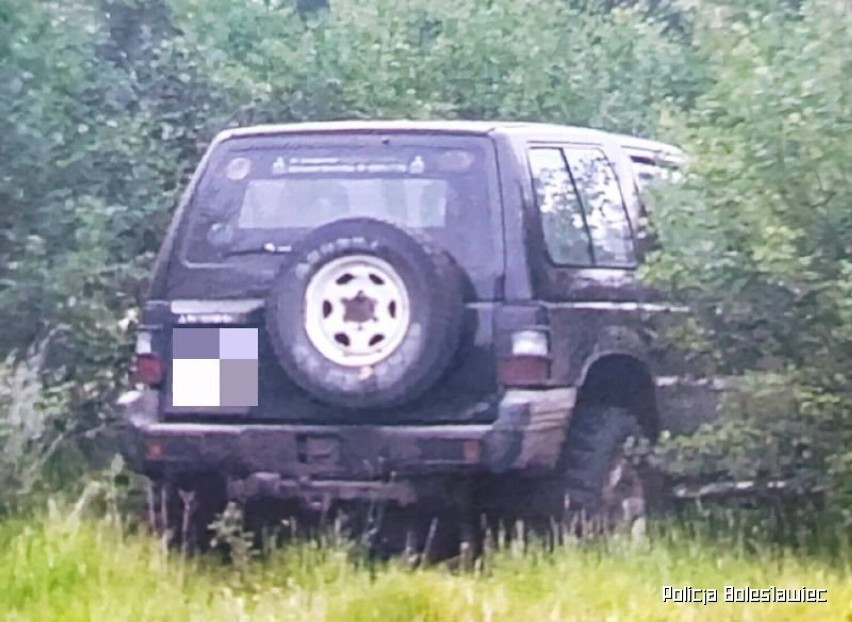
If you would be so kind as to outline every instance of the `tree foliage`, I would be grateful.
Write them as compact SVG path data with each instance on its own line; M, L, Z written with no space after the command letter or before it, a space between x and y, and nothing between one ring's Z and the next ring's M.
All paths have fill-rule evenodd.
M839 51L852 49L852 12L831 0L811 0L798 13L760 2L753 11L729 13L723 23L706 20L698 44L708 50L713 82L691 112L674 124L692 158L686 182L658 197L655 219L664 249L651 269L652 278L679 291L681 298L699 312L700 328L694 342L712 354L719 371L746 375L747 400L729 404L727 416L692 439L682 439L675 443L681 457L690 451L694 459L678 463L685 470L716 471L751 478L793 477L808 487L818 483L839 488L852 483L852 390L852 174L847 163L852 145L852 59Z

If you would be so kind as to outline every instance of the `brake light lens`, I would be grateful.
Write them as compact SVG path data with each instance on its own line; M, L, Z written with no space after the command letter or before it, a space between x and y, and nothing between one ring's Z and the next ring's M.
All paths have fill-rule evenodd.
M550 372L551 362L549 357L527 356L504 358L499 362L498 373L501 384L508 387L525 387L529 388L546 385L550 378Z
M141 354L137 354L134 378L134 383L141 383L150 386L155 386L162 382L163 376L163 366L161 357L153 353L145 353Z
M534 387L546 385L550 379L551 363L548 332L544 329L533 328L516 331L511 336L511 356L501 359L498 364L498 374L501 384L507 387Z

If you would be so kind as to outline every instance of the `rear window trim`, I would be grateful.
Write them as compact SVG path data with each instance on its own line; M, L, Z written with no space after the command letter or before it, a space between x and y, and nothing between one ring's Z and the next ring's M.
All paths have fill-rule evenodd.
M199 176L198 183L189 199L187 206L187 215L182 224L176 258L183 267L192 270L211 270L234 269L239 263L239 259L235 262L233 257L226 257L220 262L201 262L191 261L188 256L192 228L199 214L196 202L206 176L222 163L223 157L241 153L253 152L259 149L328 148L336 145L355 148L376 144L375 140L379 138L382 145L388 145L392 133L353 132L341 134L285 134L274 136L246 137L230 138L215 145L209 161ZM399 131L394 138L415 139L399 141L398 145L410 147L442 147L441 143L436 144L435 137L447 138L451 141L468 142L472 139L482 148L487 160L493 160L493 142L488 135L464 133L432 133L416 134ZM500 198L499 189L487 184L485 190L488 202L493 202L493 197ZM268 257L281 261L282 254L257 252L249 257ZM269 229L270 242L275 243L275 229ZM352 140L357 137L367 138L363 144ZM446 148L450 149L463 147L454 147L448 144ZM232 143L251 143L243 145L236 145Z

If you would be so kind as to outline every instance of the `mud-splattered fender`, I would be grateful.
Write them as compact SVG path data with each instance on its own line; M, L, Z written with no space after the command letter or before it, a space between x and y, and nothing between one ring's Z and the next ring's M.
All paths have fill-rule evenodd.
M127 391L120 396L116 404L121 414L118 426L118 435L121 452L133 470L140 471L144 458L144 450L140 444L138 429L157 421L159 404L159 393L151 389Z
M500 404L499 415L485 441L485 457L490 472L497 473L514 470L552 470L557 464L576 397L576 388L559 388L536 391L525 391L517 390L507 391Z
M647 347L640 336L638 332L627 326L612 325L605 328L601 331L590 354L583 360L576 385L582 386L590 369L595 363L608 356L620 355L633 357L646 366L650 373L652 367Z

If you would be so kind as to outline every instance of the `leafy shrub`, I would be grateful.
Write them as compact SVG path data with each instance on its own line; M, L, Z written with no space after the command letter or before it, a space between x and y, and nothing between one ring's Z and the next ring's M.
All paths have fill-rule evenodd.
M10 355L0 363L0 510L14 507L18 501L33 492L42 480L46 465L58 450L66 437L64 421L69 403L67 386L59 385L46 389L44 379L45 363L49 338L35 344L21 361Z
M664 26L627 7L604 12L541 0L520 3L509 0L432 0L331 2L329 10L306 19L291 7L215 0L175 0L175 20L188 47L199 52L197 59L214 84L240 105L233 106L241 122L313 120L335 118L492 118L556 121L647 133L655 130L662 101L669 98L678 103L692 97L701 85L701 69L689 61L693 54L680 43L664 35Z
M818 484L832 488L838 507L850 507L850 445L852 441L852 331L852 181L847 160L852 150L852 64L838 51L852 47L852 12L828 0L810 0L797 14L776 6L745 12L739 7L721 23L708 19L697 40L708 52L714 83L697 101L696 108L672 129L693 156L686 181L657 197L655 217L663 247L649 273L653 280L676 289L682 299L698 311L700 329L692 334L695 345L702 342L721 373L752 372L746 386L751 399L731 405L726 417L694 438L677 440L677 451L696 472L722 472L735 477L769 478L790 477L808 488Z

